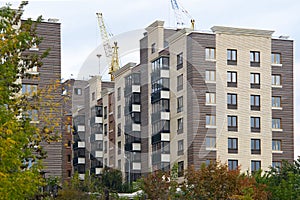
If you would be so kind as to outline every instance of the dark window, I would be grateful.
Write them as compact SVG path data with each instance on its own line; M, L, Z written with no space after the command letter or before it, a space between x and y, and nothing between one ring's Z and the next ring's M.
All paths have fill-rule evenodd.
M237 65L237 50L231 49L227 49L227 64L230 65Z
M132 103L135 104L140 104L141 102L141 98L139 93L133 93L132 96Z
M178 120L177 118L177 133L183 133L183 118L179 118Z
M253 160L251 162L251 172L253 173L261 169L261 161Z
M66 176L71 177L71 170L67 170L67 174L69 174Z
M121 123L119 123L117 127L117 135L118 137L121 136Z
M228 170L237 170L238 166L238 160L228 160Z
M117 108L117 117L120 118L121 116L121 106L120 104Z
M227 87L237 87L237 72L229 71L227 73Z
M104 119L108 118L107 117L107 106L105 106L104 109Z
M183 110L183 96L179 97L177 99L177 113L184 111Z
M179 163L178 161L178 177L182 177L184 174L184 161L180 161Z
M182 74L178 76L177 77L177 91L179 91L183 89L183 75Z
M117 100L119 101L121 98L121 90L120 86L117 90Z
M237 120L237 116L229 116L227 117L228 121L228 131L237 131L238 129L237 122L238 124Z
M183 66L183 53L181 53L177 55L177 70L181 69Z
M104 134L106 137L107 133L107 124L104 124Z
M121 153L121 142L119 140L118 145L118 155L122 154Z
M178 151L177 155L180 156L178 155L183 155L184 153L184 144L183 140L179 140L178 143Z
M74 91L75 94L78 95L82 95L82 89L80 88L75 88Z
M92 99L94 102L95 98L95 92L93 92L92 95Z
M251 95L250 98L251 110L254 110L259 111L260 109L260 95Z
M227 96L227 108L230 109L237 109L237 94L228 93Z
M104 141L104 153L107 153L107 141ZM106 162L105 162L106 163ZM105 165L106 165L106 164Z
M251 117L251 132L260 132L260 117Z
M67 161L70 162L71 162L71 155L69 153L67 156Z
M156 49L156 43L153 43L151 46L151 53L154 53Z
M228 138L228 153L236 153L234 154L238 153L238 139L236 138Z
M272 53L272 64L281 64L282 63L281 60L281 54L279 53Z
M261 148L260 139L251 139L251 154L261 154Z
M260 88L260 74L258 73L251 73L250 76L250 84L251 88L261 89Z
M256 51L250 51L250 66L255 67L259 67L260 65L260 52Z

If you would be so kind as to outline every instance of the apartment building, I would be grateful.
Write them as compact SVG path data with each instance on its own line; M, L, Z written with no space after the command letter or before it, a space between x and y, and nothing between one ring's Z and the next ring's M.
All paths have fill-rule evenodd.
M30 48L29 51L23 54L31 53L41 55L50 48L48 56L42 60L44 66L40 67L33 67L28 73L32 74L33 78L22 78L22 93L31 95L33 92L41 91L42 93L39 109L33 109L29 112L32 119L32 124L36 124L40 128L54 126L53 132L57 133L61 133L61 103L62 99L61 94L61 88L60 84L61 76L61 40L60 23L50 21L48 22L42 22L37 25L36 31L39 37L43 38L42 42L37 46ZM62 142L53 142L49 143L44 140L41 144L47 153L46 157L43 161L45 177L54 176L62 177ZM50 124L47 121L51 116L58 125ZM52 103L51 107L48 103Z
M210 32L204 32L187 29L165 29L163 21L156 21L147 27L143 37L140 41L140 64L129 63L116 72L114 82L104 84L99 80L96 86L101 88L101 94L95 98L90 94L85 96L94 99L85 115L89 112L94 113L86 119L95 117L94 122L85 120L85 124L90 126L97 121L99 134L90 135L91 148L100 147L91 155L99 162L91 165L92 173L101 174L101 167L107 166L120 169L124 173L126 181L132 181L149 172L157 170L170 170L174 164L178 164L178 175L183 177L183 171L192 165L198 168L202 165L217 160L228 164L229 169L236 169L240 164L242 172L252 172L259 169L268 170L270 166L280 166L282 159L292 161L294 157L293 98L293 41L285 37L273 38L273 31L217 26L212 27ZM99 144L93 143L99 139Z

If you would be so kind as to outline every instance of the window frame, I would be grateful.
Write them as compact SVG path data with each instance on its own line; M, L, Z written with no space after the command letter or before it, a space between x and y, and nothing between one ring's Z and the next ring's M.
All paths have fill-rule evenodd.
M273 139L275 140L272 140L272 151L277 151L281 152L282 150L282 140L277 139Z
M252 138L251 141L251 154L261 154L261 139Z
M179 156L184 154L184 140L182 139L180 140L178 140L177 143L177 155Z
M258 133L260 132L261 128L261 119L262 118L258 117L251 116L250 118L250 122L251 132Z
M216 71L214 70L206 70L205 73L205 81L208 82L216 82ZM214 77L213 78L213 79L210 78Z
M282 60L281 53L272 52L271 57L271 61L272 65L282 65Z
M238 130L238 116L234 115L227 115L227 125L228 131L232 131L237 132Z
M206 92L206 98L205 96L206 102L205 104L208 105L215 105L216 103L216 93L210 92Z
M182 68L183 68L183 52L182 52L178 54L177 55L177 70L178 70Z
M254 89L260 89L260 81L261 83L260 77L260 73L250 73L250 87Z
M228 148L228 153L233 154L237 154L238 152L238 138L235 138L229 137L227 141L227 146L228 146L227 150Z
M261 161L259 160L251 160L251 173L255 173L255 172L260 170L261 168Z
M216 137L208 136L205 138L205 144L206 150L216 150Z
M228 161L228 170L231 171L239 169L238 168L238 160L230 159Z
M227 109L237 109L238 98L236 93L227 93ZM235 103L234 103L233 99L234 100L233 96L234 98L235 96Z
M250 66L253 67L260 67L260 59L261 55L260 57L260 52L258 51L250 51Z
M183 90L183 74L181 74L177 76L177 91L179 91Z
M227 87L237 87L237 72L235 71L227 71Z
M256 95L252 94L250 96L250 106L251 110L260 111L261 104L260 95Z
M217 126L216 125L216 116L214 115L206 115L206 128L209 128ZM207 123L208 122L210 123Z
M183 111L183 104L184 106L183 101L183 96L181 96L177 98L177 113L179 113Z
M206 47L205 50L205 60L208 61L215 61L216 59L216 48L212 47Z
M235 49L227 49L227 65L237 65L237 50Z
M282 96L272 96L272 108L282 108L281 97ZM279 106L275 106L278 105L278 101L277 103L278 100L279 98Z
M273 87L281 87L282 85L282 83L281 74L272 74L272 84L271 82L272 86Z
M278 130L282 128L281 119L282 118L272 118L272 129L277 129ZM279 127L277 126L278 124L279 121ZM274 124L274 123L276 120L277 122Z
M183 133L184 126L183 128L184 124L183 117L179 118L177 120L177 133L179 134Z

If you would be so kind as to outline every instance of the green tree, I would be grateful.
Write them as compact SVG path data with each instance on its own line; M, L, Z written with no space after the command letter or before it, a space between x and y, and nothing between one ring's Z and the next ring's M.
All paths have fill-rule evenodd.
M34 21L30 19L20 22L26 2L22 2L18 9L12 9L10 5L5 6L0 9L0 68L0 199L26 199L34 197L38 192L40 188L44 183L41 173L42 166L39 157L43 157L43 152L39 145L39 143L46 134L30 123L30 114L27 112L32 108L26 96L22 96L20 92L21 87L20 80L23 78L31 78L32 76L26 72L35 66L41 67L43 58L47 55L47 51L41 55L29 53L28 49L35 45L39 44L41 40L36 33L37 24L43 19L40 17ZM33 166L29 165L34 162Z

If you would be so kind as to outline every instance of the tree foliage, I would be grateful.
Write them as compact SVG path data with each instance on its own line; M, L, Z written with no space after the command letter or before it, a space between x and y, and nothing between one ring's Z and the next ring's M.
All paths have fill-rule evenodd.
M43 186L44 182L40 173L42 167L40 162L37 158L42 155L42 150L39 145L43 133L35 126L30 123L30 117L28 114L30 104L27 97L21 94L20 90L21 88L20 80L24 78L33 78L27 71L36 66L42 67L42 59L47 55L47 51L41 55L30 53L28 51L32 46L37 45L41 42L41 38L37 35L36 30L37 24L43 19L40 17L34 21L30 19L20 22L26 2L22 2L18 9L12 9L10 5L5 6L0 9L0 68L0 199L21 199L30 198L37 194L41 186Z

